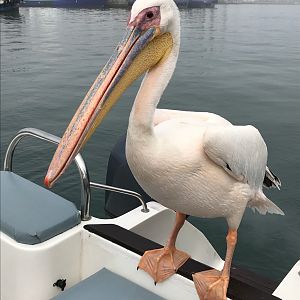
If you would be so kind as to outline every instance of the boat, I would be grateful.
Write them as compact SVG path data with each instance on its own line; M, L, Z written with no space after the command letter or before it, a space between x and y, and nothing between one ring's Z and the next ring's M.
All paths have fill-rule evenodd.
M0 0L0 13L5 12L17 11L19 8L20 4L20 0Z
M106 5L107 0L24 0L20 3L22 7L44 7L63 8L104 8Z
M175 2L179 8L212 8L217 4L217 0L176 0Z
M21 6L26 7L54 7L75 8L100 8L121 7L126 8L132 6L135 0L24 0L21 2ZM175 0L176 4L181 8L212 8L217 4L217 0Z
M75 160L81 181L81 206L80 211L68 200L20 176L13 171L13 159L15 150L20 141L29 137L56 144L60 143L60 138L49 133L33 128L27 128L19 131L12 139L6 151L3 171L1 171L1 300L7 300L86 299L198 299L192 279L192 273L211 268L222 269L224 262L202 232L197 229L189 222L185 222L177 242L178 247L190 253L192 258L177 270L176 274L164 282L154 285L153 280L143 271L136 269L141 256L147 250L157 248L166 241L176 213L149 199L146 204L141 194L135 191L106 184L102 184L91 181L87 167L81 155L77 154ZM300 263L299 259L280 283L275 283L233 265L228 292L229 299L276 299L295 300L300 293L299 276ZM113 219L101 219L90 215L91 189L102 189L118 195L122 194L132 197L136 200L136 205ZM116 169L118 165L115 154L112 155ZM109 177L113 178L114 171L108 170ZM122 157L122 146L120 152L117 157ZM34 160L34 152L25 151L32 154Z

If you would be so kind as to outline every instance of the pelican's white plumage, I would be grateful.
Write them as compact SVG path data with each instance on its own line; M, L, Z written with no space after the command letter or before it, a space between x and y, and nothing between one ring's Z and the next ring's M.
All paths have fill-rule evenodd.
M228 222L227 249L223 270L219 272L214 270L195 273L193 277L199 297L209 300L226 299L231 263L237 239L237 230L247 206L263 214L270 213L283 214L282 210L265 196L262 190L265 175L269 181L268 185L280 186L280 181L276 179L267 167L267 147L259 131L252 126L235 126L225 119L217 115L205 112L190 112L155 109L175 69L180 47L180 20L178 10L172 0L150 0L146 5L144 1L137 0L133 7L131 21L148 7L160 6L162 30L172 34L173 46L168 57L163 60L147 72L137 95L130 116L126 144L126 155L129 166L138 183L152 198L177 212L176 223L165 248L145 252L138 266L147 272L157 281L163 281L185 262L189 256L175 248L176 237L184 221L184 215L191 215L210 218L223 216Z

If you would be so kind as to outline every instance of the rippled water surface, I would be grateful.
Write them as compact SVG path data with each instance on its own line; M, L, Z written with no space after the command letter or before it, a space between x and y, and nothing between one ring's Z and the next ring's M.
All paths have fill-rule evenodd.
M247 210L239 230L239 240L235 255L234 262L274 279L281 279L284 275L300 257L300 166L299 162L300 142L300 6L228 5L214 9L182 11L182 46L177 68L174 77L162 99L160 107L177 109L207 111L218 113L236 124L252 124L259 128L268 146L269 152L269 164L283 182L282 191L266 192L285 212L286 216L260 216ZM1 30L1 160L11 137L22 127L36 127L60 136L89 87L108 58L116 44L122 37L128 14L127 10L79 10L40 8L24 8L16 15L0 15ZM131 107L139 82L130 88L112 111L82 152L94 181L105 181L107 160L111 149L119 136L125 132ZM41 184L55 146L30 139L22 143L16 152L15 171ZM192 222L203 231L223 257L225 250L226 224L224 220L200 220L192 217ZM79 179L73 166L53 189L78 204L80 196ZM99 217L103 216L103 193L93 192L92 212Z

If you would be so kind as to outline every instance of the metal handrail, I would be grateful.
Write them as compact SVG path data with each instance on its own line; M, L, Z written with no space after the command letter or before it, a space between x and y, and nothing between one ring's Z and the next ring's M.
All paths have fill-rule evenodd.
M119 193L124 194L137 198L140 202L142 206L142 210L141 211L146 213L150 211L149 210L146 203L143 199L141 195L138 193L130 190L119 188L112 186L101 184L93 182L90 182L90 186L93 188L109 191Z
M55 144L59 144L61 138L38 129L34 128L25 128L20 130L10 143L8 147L5 155L4 166L4 170L8 171L12 171L12 166L13 156L15 149L18 144L23 138L27 136L31 136ZM90 208L91 196L89 175L84 161L81 155L77 154L74 160L77 166L80 175L81 181L81 220L86 221L91 218L90 212Z
M82 157L79 152L74 159L78 169L80 175L81 181L81 220L86 221L91 219L90 211L91 195L91 187L95 188L114 192L128 195L137 198L141 203L142 207L141 211L145 213L149 212L147 205L140 194L136 192L111 186L93 182L90 182L89 174L85 163ZM20 130L12 140L9 145L6 152L4 162L4 170L8 171L12 171L12 165L14 152L16 147L21 140L22 139L27 136L30 136L56 144L60 143L61 138L38 129L34 128L25 128Z

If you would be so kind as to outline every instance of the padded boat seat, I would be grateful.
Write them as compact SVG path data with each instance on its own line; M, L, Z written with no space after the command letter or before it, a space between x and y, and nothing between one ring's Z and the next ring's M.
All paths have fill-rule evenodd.
M98 299L113 300L119 299L126 300L133 300L138 299L149 300L153 300L164 299L159 296L128 280L106 269L101 269L101 270L84 280L69 289L66 290L59 295L52 299L59 300L100 300Z
M80 223L80 215L74 204L42 187L11 172L5 171L1 171L1 223L1 231L20 243L27 244L35 244L43 242L75 226Z

